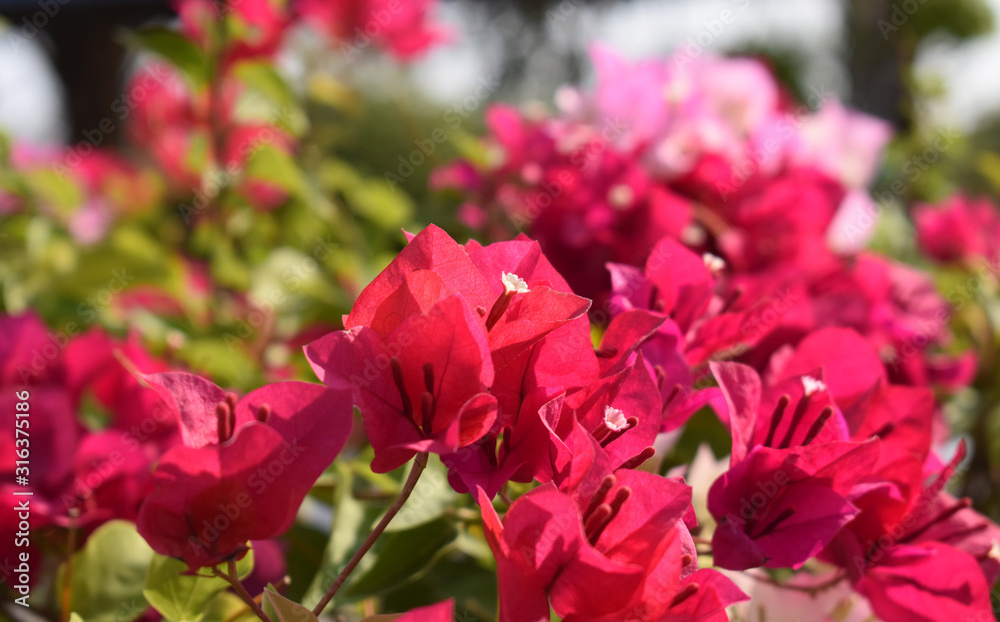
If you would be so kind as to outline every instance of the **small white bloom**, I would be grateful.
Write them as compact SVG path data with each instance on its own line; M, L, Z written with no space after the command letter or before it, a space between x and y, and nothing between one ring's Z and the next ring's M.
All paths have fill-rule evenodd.
M632 203L634 198L634 194L632 188L625 184L616 184L608 192L608 201L611 206L619 210L624 209Z
M628 426L627 421L622 411L607 405L604 411L604 420L605 424L610 430L615 432L623 430Z
M694 223L687 225L681 233L681 241L690 246L698 246L705 242L707 235L705 229Z
M702 258L706 266L713 275L714 275L722 271L726 266L725 260L711 253L704 253Z
M525 281L513 273L502 272L501 280L504 286L505 293L527 293L530 291Z
M810 396L818 392L826 391L827 389L825 383L820 380L807 376L803 376L802 379L803 388L806 396Z
M1000 562L1000 543L996 540L992 540L991 548L988 553L988 557L996 561Z

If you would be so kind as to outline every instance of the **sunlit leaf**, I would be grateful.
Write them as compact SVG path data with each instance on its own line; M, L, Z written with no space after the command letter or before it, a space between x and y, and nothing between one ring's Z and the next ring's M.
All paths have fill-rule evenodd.
M138 533L133 523L120 520L112 520L99 527L90 537L82 550L73 555L71 577L66 563L60 569L58 583L61 587L69 576L71 609L88 622L126 622L139 618L148 606L143 594L143 584L154 553Z
M145 578L143 593L150 604L168 620L175 622L187 621L198 622L202 617L207 605L215 596L229 587L229 583L220 577L200 576L211 574L211 569L205 568L200 570L198 576L182 574L188 570L187 566L183 561L160 555L156 555ZM237 562L237 571L241 579L248 576L253 567L253 550Z

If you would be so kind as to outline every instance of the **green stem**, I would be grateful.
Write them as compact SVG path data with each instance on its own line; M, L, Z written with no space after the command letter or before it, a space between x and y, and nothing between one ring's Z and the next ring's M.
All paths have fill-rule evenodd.
M345 582L356 566L386 528L392 519L396 515L412 492L427 463L428 457L428 452L421 452L415 457L414 462L408 477L396 500L361 546L340 573L336 579L313 610L313 614L317 616L322 612Z

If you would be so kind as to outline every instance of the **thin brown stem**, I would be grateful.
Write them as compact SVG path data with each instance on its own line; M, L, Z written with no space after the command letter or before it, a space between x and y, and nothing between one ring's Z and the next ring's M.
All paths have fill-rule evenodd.
M792 585L776 581L769 576L755 573L745 573L757 580L780 588L807 593L813 596L834 586L844 579L846 575L843 571L838 571L835 575L828 580L816 585L808 586Z
M313 614L318 616L332 599L345 582L353 570L379 537L384 531L392 519L402 507L412 492L419 478L426 466L428 458L428 452L421 452L415 457L414 462L408 477L396 500L361 546L355 553L326 592L323 597L313 609Z
M506 483L505 483L498 493L502 501L509 507L512 505L512 501L508 493L508 487Z
M248 593L239 579L237 568L234 560L227 561L227 573L220 572L217 567L212 569L215 575L224 579L229 583L237 594L257 616L261 620L265 622L272 622L262 609L255 599Z
M223 622L233 622L245 614L245 613L251 609L247 606L244 606L232 612L228 617L223 620ZM289 586L291 579L286 575L282 580L275 584L275 588L278 589ZM263 593L253 598L258 605L262 605L263 597Z
M67 548L67 556L66 569L61 597L61 618L62 622L68 622L71 615L71 605L73 566L73 556L76 544L77 526L77 519L80 513L77 508L70 508L69 513L70 525L69 530Z

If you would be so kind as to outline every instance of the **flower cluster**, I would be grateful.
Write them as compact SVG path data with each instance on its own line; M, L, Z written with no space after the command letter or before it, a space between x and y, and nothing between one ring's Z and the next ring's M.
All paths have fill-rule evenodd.
M526 229L576 292L596 299L591 318L608 328L597 352L603 373L628 361L659 389L641 408L659 407L659 431L674 440L694 412L709 405L732 434L731 463L706 493L710 532L714 565L725 569L794 568L819 562L841 567L833 582L847 580L883 619L990 616L989 588L997 577L997 526L942 490L966 454L942 449L948 430L933 390L955 390L970 385L977 369L974 353L950 353L949 306L926 274L861 248L871 231L867 190L890 132L883 123L823 99L815 111L794 105L762 63L753 60L679 57L630 64L604 48L593 49L598 84L590 93L566 88L557 95L559 114L550 117L497 105L488 114L487 162L479 165L463 160L435 172L436 186L458 188L466 200L459 213L468 226L501 238L509 223ZM916 215L920 244L940 261L990 261L1000 222L992 205L955 198L942 209L920 207ZM560 415L548 453L573 463L580 446L566 444L566 415ZM600 440L589 404L572 411L583 428ZM568 389L565 402L587 404L588 388ZM942 578L930 556L953 568ZM626 344L629 357L605 366ZM614 403L606 424L622 420ZM493 552L504 550L505 539L494 537ZM557 468L552 481L562 490Z
M210 0L178 0L178 29L144 31L145 44L162 58L130 79L129 133L153 160L148 169L108 150L81 154L15 147L0 154L19 174L3 178L0 214L20 216L34 206L43 218L23 225L34 263L63 270L76 259L162 263L160 276L76 309L78 319L131 329L126 339L72 322L55 335L33 314L0 316L0 453L16 455L30 421L32 558L62 572L39 589L59 590L62 616L91 605L81 584L98 531L114 520L138 542L134 573L119 582L167 620L195 619L196 601L228 620L249 612L265 622L335 615L416 622L453 620L467 604L473 619L506 622L717 622L750 609L771 620L763 589L808 594L815 617L898 620L991 619L990 587L1000 578L1000 527L947 488L975 450L945 416L946 402L991 363L991 354L962 350L951 330L956 301L939 293L930 275L864 247L872 228L868 190L891 134L883 122L847 109L822 93L801 107L761 60L683 56L633 63L595 46L596 86L559 90L555 115L494 105L480 161L462 160L434 171L431 184L460 191L459 219L491 242L460 242L434 223L405 238L362 290L347 283L367 273L349 250L321 236L310 255L298 247L320 222L338 234L341 215L318 194L357 194L372 214L385 196L348 165L326 159L316 180L294 161L305 125L272 65L298 26L311 27L348 58L370 45L409 61L450 35L430 19L434 0L244 0L220 5ZM994 204L957 195L940 206L920 205L913 212L920 251L948 268L996 270L1000 218ZM176 256L149 250L152 228L113 235L112 222L172 196L196 199L162 222ZM436 569L488 578L488 602L446 599L425 579ZM313 556L317 538L328 538L320 567L289 590L283 546L299 546L287 559ZM89 254L35 253L56 220ZM46 285L6 277L5 304L27 306ZM235 383L201 364L219 358L253 368ZM2 464L4 495L25 487L16 461ZM258 90L291 104L260 113ZM20 423L15 403L28 393L35 414ZM722 462L687 459L705 441ZM415 493L422 473L433 470L435 491ZM418 504L405 525L393 520L412 496ZM0 516L5 533L22 527L15 513ZM24 553L6 541L0 563ZM401 560L392 557L414 551L431 559ZM365 237L360 226L337 240ZM242 573L252 551L254 578ZM377 261L385 247L364 248ZM844 596L818 605L822 593Z
M149 356L134 338L121 342L96 329L80 334L77 326L66 327L69 333L52 334L35 315L0 317L0 360L4 361L2 374L4 434L0 439L5 455L15 456L15 448L30 448L30 468L21 470L12 458L4 463L4 494L15 490L15 475L26 475L32 491L32 528L42 530L72 527L87 533L110 519L136 520L143 500L155 490L151 469L160 457L179 442L176 417L164 407L156 394L141 384L131 370L162 371L163 364ZM20 426L29 436L15 435L15 402L20 392L37 414ZM17 559L13 537L4 542L0 554L8 563ZM17 532L17 514L4 513L4 532ZM36 560L42 556L42 549L36 549Z
M774 349L759 372L746 363L712 361L745 341L745 329L761 319L755 303L725 304L718 295L716 257L700 257L667 236L658 244L645 273L626 266L612 266L614 281L631 295L615 294L617 310L595 351L584 315L589 302L572 294L535 243L526 239L462 247L433 225L411 239L406 249L363 291L342 330L308 345L305 352L317 373L329 386L350 386L375 452L373 470L390 471L420 452L440 453L456 491L474 491L483 510L488 540L498 562L502 620L544 620L550 606L565 620L702 619L745 597L727 578L710 569L698 570L693 533L708 534L691 510L691 489L683 482L639 469L652 458L658 433L680 428L695 410L709 403L732 432L731 464L707 492L713 564L725 569L798 568L813 559L837 566L880 616L899 620L904 611L962 612L973 616L989 610L988 590L1000 569L1000 528L942 490L964 455L964 446L945 464L932 442L937 410L933 392L921 383L899 383L881 359L870 338L845 325L805 325L804 336ZM501 520L491 501L511 481L543 483L512 503ZM955 569L943 580L927 556L936 556ZM601 584L610 588L596 594L582 586Z
M484 169L463 161L437 172L434 181L439 187L458 187L469 199L462 209L466 223L495 236L506 235L502 220L509 220L535 237L578 293L600 298L609 288L605 262L641 265L659 239L667 234L701 251L721 255L737 272L771 270L789 266L811 273L827 270L833 257L824 241L830 236L843 246L860 247L866 232L852 229L850 218L866 205L865 185L871 180L890 131L882 121L843 109L829 94L819 93L813 100L818 112L797 104L782 90L765 65L755 60L679 56L630 64L602 46L591 50L598 82L590 94L567 87L557 94L558 116L523 115L509 106L495 106L487 115L490 159Z
M421 451L439 453L457 491L474 491L483 510L489 545L497 557L501 621L545 620L550 606L566 620L677 619L710 617L745 597L729 580L712 570L698 570L692 537L691 490L683 482L636 470L651 457L664 412L656 379L635 348L664 321L643 310L621 316L611 323L599 350L592 348L586 312L591 302L573 294L534 242L524 238L482 246L473 242L462 246L433 225L411 238L407 247L361 294L342 330L307 345L306 353L319 377L330 386L350 385L375 453L371 468L377 472L393 470ZM514 502L501 521L490 501L510 481L544 483ZM593 592L583 585L608 585L607 592Z

